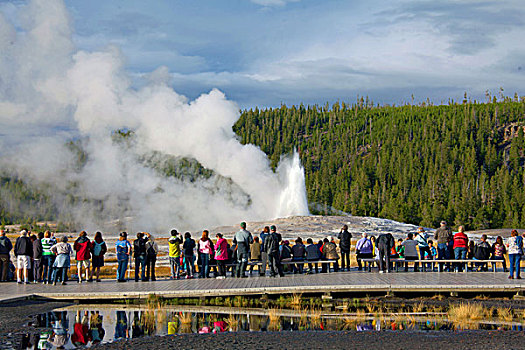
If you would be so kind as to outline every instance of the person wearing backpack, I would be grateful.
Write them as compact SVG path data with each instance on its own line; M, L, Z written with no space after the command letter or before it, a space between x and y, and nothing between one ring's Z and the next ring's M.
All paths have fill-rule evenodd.
M187 231L184 235L185 240L183 244L183 251L185 263L186 271L186 279L190 279L193 278L194 270L194 250L196 246L195 240L191 239L191 233Z
M147 240L145 248L146 248L146 276L145 280L147 281L151 280L152 281L156 281L155 271L155 267L158 251L158 246L154 238L150 233L146 233Z
M10 252L13 248L12 242L10 240L6 235L4 230L0 230L0 282L7 281L9 265L10 261Z
M507 240L507 249L509 256L509 279L514 279L514 272L516 272L516 279L521 279L520 274L520 261L523 254L523 237L518 235L518 232L515 230L511 230L511 236Z
M139 282L139 271L141 271L141 280L146 281L145 271L146 267L146 258L147 260L146 251L146 245L147 239L144 238L144 233L141 232L137 233L137 238L133 242L133 254L135 261L135 282Z
M356 255L358 266L358 270L361 271L362 269L362 259L368 259L373 257L373 247L372 243L370 239L368 239L368 235L365 231L363 234L362 232L362 238L357 242L356 247Z
M73 247L76 252L76 256L75 256L77 264L78 283L82 283L82 265L85 269L85 279L89 281L89 276L91 275L90 270L90 265L91 253L90 251L91 247L91 243L87 236L87 231L81 231L78 238L74 243Z
M107 251L107 246L103 239L101 232L97 231L95 234L94 240L91 242L92 262L92 266L90 279L87 281L93 281L93 276L96 269L96 283L101 281L99 277L100 272L100 268L104 266L104 256Z
M115 243L115 249L117 256L118 267L117 268L117 282L127 282L126 276L126 272L128 267L130 252L131 254L132 247L130 243L127 239L127 232L121 232L119 236L119 240Z
M284 277L284 274L280 260L279 244L282 238L280 234L276 232L276 228L273 224L270 229L271 231L269 235L265 238L264 248L268 255L268 261L270 268L270 277L275 277L278 273L280 277Z
M180 260L181 254L181 250L180 246L183 242L182 235L179 236L178 230L174 229L170 231L171 236L168 241L169 245L169 256L171 275L171 279L179 279L180 277L181 264Z

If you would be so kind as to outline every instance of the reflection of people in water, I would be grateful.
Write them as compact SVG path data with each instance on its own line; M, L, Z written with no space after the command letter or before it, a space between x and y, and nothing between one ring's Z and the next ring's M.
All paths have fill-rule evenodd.
M144 336L144 331L141 320L140 319L140 315L139 311L134 311L134 316L132 326L132 337L135 338Z
M82 316L81 310L77 310L75 319L74 330L71 338L72 342L75 346L82 346L87 344L89 335L88 316L89 316L88 311L85 311Z
M92 311L91 314L90 318L90 322L89 339L92 343L92 344L96 344L101 343L105 335L105 331L103 328L103 319L97 310L96 312Z
M128 327L127 318L125 311L118 311L116 312L117 316L117 319L115 327L115 332L114 339L117 340L124 339L129 337L129 331Z
M48 340L49 343L54 346L58 349L63 349L69 339L68 328L69 321L68 320L66 310L61 312L55 312L55 320L52 324L53 331L49 337Z
M225 332L228 327L228 324L224 321L217 321L213 323L213 333Z

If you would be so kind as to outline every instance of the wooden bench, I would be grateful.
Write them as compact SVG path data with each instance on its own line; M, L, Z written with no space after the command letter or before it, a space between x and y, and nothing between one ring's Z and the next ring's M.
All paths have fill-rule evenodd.
M453 259L431 260L423 260L419 259L413 260L407 260L403 258L394 258L389 261L394 264L395 271L399 271L399 267L404 267L405 263L410 264L421 264L421 269L426 272L429 263L433 272L433 270L435 265L438 264L438 272L442 272L441 266L444 264L454 264L454 270L458 271L459 267L458 264L462 264L463 272L468 272L467 265L469 263L475 264L474 263L487 265L492 263L492 271L495 272L497 271L497 264L499 263L503 265L505 260L486 260L464 259L458 259L460 260ZM365 259L361 259L361 261L368 265L368 271L371 272L371 268L373 263L379 263L379 259L369 258Z

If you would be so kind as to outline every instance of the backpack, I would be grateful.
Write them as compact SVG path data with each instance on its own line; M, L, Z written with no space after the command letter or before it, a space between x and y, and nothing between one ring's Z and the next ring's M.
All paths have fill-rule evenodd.
M100 243L94 242L95 244L93 250L93 255L95 256L99 256L102 250L102 246L104 243L105 242Z
M149 243L146 252L148 256L155 256L156 254L155 250L153 246L153 243Z

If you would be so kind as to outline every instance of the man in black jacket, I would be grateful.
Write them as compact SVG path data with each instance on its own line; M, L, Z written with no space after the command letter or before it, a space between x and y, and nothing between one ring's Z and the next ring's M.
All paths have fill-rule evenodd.
M12 244L9 238L5 234L5 230L0 230L0 282L7 281L7 278L10 261L10 252L13 248Z
M147 238L144 237L144 233L141 232L137 233L137 238L133 242L133 252L135 260L135 282L138 282L139 278L139 269L141 272L141 280L146 281L145 271L146 265L146 246Z
M341 253L341 270L344 271L346 265L346 270L350 272L350 257L351 241L352 235L348 231L348 226L344 225L340 232L338 236L340 249Z
M477 260L489 260L491 255L492 249L490 245L487 241L487 236L488 235L484 234L481 237L481 241L479 242L475 245L474 254L474 258ZM487 271L488 269L487 263L476 263L477 268L478 266L478 271L482 270Z
M271 225L271 230L270 234L266 237L265 241L264 248L268 255L268 259L270 268L270 277L275 277L277 271L280 277L284 277L284 273L281 266L280 262L279 243L282 239L280 234L276 232L276 227Z
M390 272L390 256L391 248L394 246L395 242L394 238L391 233L386 233L379 235L376 242L379 252L379 273Z
M20 285L22 282L22 269L23 271L24 279L24 283L28 284L28 271L31 267L31 258L33 254L32 243L27 235L27 231L23 229L20 233L20 237L16 239L14 253L17 259L17 281Z

